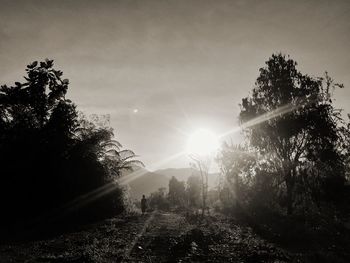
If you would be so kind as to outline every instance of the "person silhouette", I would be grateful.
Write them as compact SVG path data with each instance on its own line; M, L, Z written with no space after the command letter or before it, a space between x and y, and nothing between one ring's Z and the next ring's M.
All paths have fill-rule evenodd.
M141 201L141 206L142 214L144 214L146 210L147 202L147 198L146 200L145 195L143 195Z

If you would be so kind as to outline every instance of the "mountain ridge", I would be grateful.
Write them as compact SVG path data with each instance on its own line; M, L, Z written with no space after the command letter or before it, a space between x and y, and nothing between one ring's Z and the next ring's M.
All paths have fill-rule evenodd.
M177 180L187 182L187 180L191 175L195 174L199 175L199 171L197 171L191 168L168 168L151 171L144 168L137 168L132 172L128 172L124 173L123 177L135 173L135 177L130 180L128 184L130 188L130 196L134 199L140 199L144 193L146 196L156 191L160 188L164 188L168 189L169 181L173 175ZM208 178L208 182L209 188L213 188L216 184L216 180L218 177L218 173L210 173Z

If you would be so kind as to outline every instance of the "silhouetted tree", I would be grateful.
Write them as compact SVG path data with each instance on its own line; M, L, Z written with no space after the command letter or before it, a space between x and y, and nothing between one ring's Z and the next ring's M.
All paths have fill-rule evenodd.
M62 72L53 69L53 60L48 60L39 63L35 62L27 66L27 75L24 83L15 82L15 86L10 87L6 85L0 87L0 110L2 135L0 139L0 152L2 185L4 189L1 200L4 204L6 215L20 213L25 215L31 212L36 214L34 207L41 209L46 206L50 206L49 200L54 203L52 195L58 195L57 191L61 186L57 181L58 172L57 168L62 167L72 142L71 136L77 124L75 105L65 98L68 86L68 79L62 79Z
M84 117L79 117L75 105L69 100L65 98L67 92L69 81L62 78L62 72L53 68L53 60L46 60L42 63L34 62L26 67L25 83L15 82L14 86L3 85L0 89L0 177L2 189L0 193L0 204L2 211L2 220L9 222L18 219L37 216L43 212L62 205L84 194L91 192L108 184L115 186L105 193L103 204L96 205L94 209L101 207L107 212L122 210L122 192L115 180L119 177L122 169L129 169L135 164L141 163L133 159L136 155L131 151L122 149L120 143L113 139L113 130L107 126L102 127Z
M209 170L211 159L207 156L196 156L192 155L191 158L194 162L190 164L192 168L198 171L200 176L201 188L201 201L202 212L202 216L204 216L205 211L207 208L208 187L208 182Z
M188 199L188 203L190 207L197 207L200 205L201 197L201 181L200 176L196 175L191 175L187 180L186 186L187 184L186 190Z
M346 170L346 179L349 183L350 179L350 114L347 115L348 123L342 127L342 133L343 137L341 143L342 143L341 147L343 150L343 155L345 156Z
M317 178L318 183L330 178L343 178L344 172L343 157L339 149L340 131L339 127L342 120L339 111L335 109L332 103L332 93L334 88L343 86L335 83L326 73L325 78L313 78L298 71L296 67L297 63L281 54L273 55L266 63L266 67L260 69L260 74L251 95L242 100L240 119L250 143L251 147L257 149L263 156L270 170L274 170L274 174L281 175L276 179L285 190L287 210L289 214L293 212L293 207L299 187L305 187ZM306 194L305 190L300 194Z
M244 200L247 193L245 186L251 182L256 168L257 160L256 156L253 152L249 152L247 148L239 145L229 144L225 142L222 146L217 158L217 161L220 167L221 173L224 177L224 181L219 187L220 200L225 204L223 205L229 205L235 203L236 207L240 201Z
M151 193L148 199L149 201L149 205L151 209L158 209L165 210L169 210L169 202L166 197L166 188L162 187L163 188L159 188L158 191Z
M173 175L169 182L169 191L168 196L169 200L172 205L184 205L185 197L185 187L184 182L180 181L177 180Z

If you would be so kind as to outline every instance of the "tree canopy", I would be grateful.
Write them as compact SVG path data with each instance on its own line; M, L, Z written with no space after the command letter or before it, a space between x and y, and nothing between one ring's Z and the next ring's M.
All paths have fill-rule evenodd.
M345 166L343 146L343 128L345 124L341 116L341 112L333 106L333 89L344 87L333 81L326 72L323 78L317 78L301 73L297 68L297 63L292 59L281 54L273 54L271 58L266 62L266 66L260 69L260 74L250 95L242 99L241 110L239 117L246 136L249 149L256 152L258 160L254 174L259 174L259 170L269 174L275 189L279 189L278 193L284 198L288 213L292 213L296 203L309 194L314 201L319 202L327 191L326 189L329 182L333 182L335 187L343 184ZM223 161L230 157L224 153ZM236 170L241 166L232 164ZM333 195L337 195L337 191L332 191Z
M54 69L53 60L47 60L39 63L36 61L28 65L24 82L15 82L14 86L3 85L0 89L0 148L1 182L2 188L0 199L3 215L2 220L11 221L19 215L26 217L36 216L44 211L57 207L81 195L115 181L120 175L122 169L129 169L135 164L142 164L134 159L135 155L132 151L123 149L120 143L113 138L113 131L110 127L97 125L97 123L78 113L76 107L73 102L66 98L69 83L68 79L63 79L62 71ZM109 203L109 211L122 209L121 196L121 189L117 190L110 197L115 200Z

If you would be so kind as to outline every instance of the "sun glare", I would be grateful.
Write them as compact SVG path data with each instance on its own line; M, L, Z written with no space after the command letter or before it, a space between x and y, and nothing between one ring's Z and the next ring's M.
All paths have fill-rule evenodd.
M207 155L213 153L218 149L219 145L218 138L214 133L209 130L203 129L199 129L190 136L188 140L187 149L188 154L203 155Z

